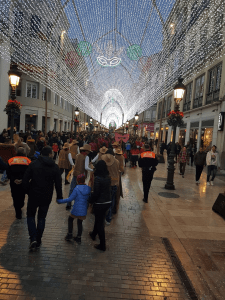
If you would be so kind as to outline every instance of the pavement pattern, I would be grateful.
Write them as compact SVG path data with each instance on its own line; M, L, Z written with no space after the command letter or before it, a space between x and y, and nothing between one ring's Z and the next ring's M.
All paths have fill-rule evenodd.
M175 178L176 191L169 191L164 189L167 164L158 165L151 188L148 205L142 202L143 195L140 170L127 168L123 180L123 190L124 198L121 198L119 211L112 221L111 225L106 227L106 235L107 251L103 253L93 248L94 243L89 237L87 233L93 229L94 217L89 211L87 218L83 223L83 233L81 246L73 242L66 242L64 238L67 232L67 223L68 213L65 209L65 204L57 205L54 197L47 216L46 226L40 250L33 252L28 251L29 241L25 215L26 211L26 204L23 210L24 216L22 220L16 220L8 185L0 188L0 299L52 299L73 300L134 299L143 299L166 300L190 299L182 281L166 250L161 237L169 238L198 295L200 300L224 300L225 288L224 281L225 225L224 220L210 210L219 192L224 192L224 185L218 176L215 180L215 186L211 187L206 186L204 173L200 186L195 186L194 175L194 167L188 167L184 179L176 171ZM69 186L63 186L65 198L68 194ZM74 222L74 236L76 236L76 226Z

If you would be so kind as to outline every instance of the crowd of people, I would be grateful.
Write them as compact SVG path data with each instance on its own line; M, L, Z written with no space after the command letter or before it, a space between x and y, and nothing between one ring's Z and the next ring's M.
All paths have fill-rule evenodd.
M125 171L126 164L130 161L130 167L136 168L138 164L142 171L144 202L148 204L148 197L151 184L158 161L156 151L157 143L144 137L140 138L136 135L131 135L126 143L121 140L115 141L115 134L100 132L66 133L59 133L51 131L45 136L42 132L15 133L12 140L8 137L8 133L5 129L0 136L0 169L2 173L1 185L5 185L10 182L11 193L17 219L21 219L26 194L28 195L27 212L27 222L30 239L30 249L35 250L40 247L45 226L45 222L49 207L52 200L54 187L56 191L56 200L58 204L66 203L66 210L70 211L68 219L68 231L65 237L66 242L73 239L81 245L83 222L86 218L89 204L95 217L94 229L88 233L93 242L98 234L100 243L95 245L95 249L106 251L105 230L105 225L110 225L114 214L118 211L120 198L123 194L121 178ZM182 147L177 143L175 147L175 160L180 166L180 174L184 177L186 164L196 164L196 184L198 184L205 164L207 166L207 185L213 184L219 162L215 145L207 154L201 147L197 153L194 146L189 143ZM62 187L63 181L65 185L70 185L68 197L63 198ZM171 151L171 144L165 147L165 143L161 143L160 148L161 155L166 148L168 156ZM73 237L73 220L77 219L77 235ZM37 212L37 224L34 220ZM65 180L61 179L65 173Z

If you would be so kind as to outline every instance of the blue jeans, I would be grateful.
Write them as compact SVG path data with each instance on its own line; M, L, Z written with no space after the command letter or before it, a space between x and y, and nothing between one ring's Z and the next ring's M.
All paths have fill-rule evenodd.
M212 182L213 181L216 175L217 170L217 166L213 165L208 165L207 168L207 182L209 182L210 180L210 176L212 176L211 180Z
M7 178L6 169L5 171L4 169L3 174L1 178L1 181L4 182L4 181L8 179Z
M27 220L28 230L30 237L30 241L32 242L36 240L39 243L41 243L41 239L44 231L45 225L45 221L49 207L49 205L43 206L36 205L34 204L28 199L27 212ZM36 227L35 217L37 209L38 207L37 225Z
M116 186L111 186L111 205L109 209L108 213L106 217L106 221L110 223L112 219L112 212L115 205L116 196L117 190L117 186L115 185Z

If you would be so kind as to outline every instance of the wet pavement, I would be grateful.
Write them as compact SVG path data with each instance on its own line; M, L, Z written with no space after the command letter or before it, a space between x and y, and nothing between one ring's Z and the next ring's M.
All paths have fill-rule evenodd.
M123 186L124 198L121 198L119 212L114 218L110 226L106 227L107 252L99 252L93 247L94 243L88 236L88 232L92 230L94 217L90 212L83 224L84 228L81 245L71 242L66 242L64 238L67 232L67 223L68 213L65 209L65 204L57 205L54 197L48 213L42 248L34 253L28 251L29 241L24 208L24 216L22 220L16 220L8 185L0 188L0 285L0 299L76 299L80 300L99 299L158 299L162 300L181 299L197 299L189 297L190 291L186 290L183 279L180 275L163 242L162 238L168 238L193 286L200 300L224 299L225 257L225 221L210 210L219 192L224 192L224 183L217 176L214 186L207 187L204 173L200 185L196 186L194 176L194 167L188 167L184 179L176 171L175 178L176 191L169 191L164 189L166 174L166 164L160 164L155 174L155 178L152 183L148 205L142 202L143 195L140 169L127 168L123 180ZM63 185L65 198L70 187ZM74 224L74 235L76 235L76 224Z

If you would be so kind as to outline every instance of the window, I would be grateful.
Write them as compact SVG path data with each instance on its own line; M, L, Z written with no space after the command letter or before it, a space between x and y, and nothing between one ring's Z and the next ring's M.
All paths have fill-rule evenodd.
M50 36L52 30L53 24L48 22L47 23L47 31L46 36L49 40Z
M30 27L31 35L34 36L36 36L34 35L40 32L41 24L41 19L36 15L32 15L31 20Z
M204 89L204 84L205 74L201 76L196 79L195 88L195 96L193 106L193 108L197 108L202 106L203 95Z
M59 95L55 94L54 103L54 105L58 105L58 96Z
M206 104L210 104L213 101L218 101L219 99L219 94L221 81L222 65L223 64L219 64L209 71L209 76L208 91L207 95Z
M205 44L207 40L207 37L208 27L206 22L201 28L200 31L200 44L201 46Z
M37 99L38 84L36 83L27 82L26 87L26 97L31 98Z
M43 86L42 91L42 100L45 101L46 99L46 88L47 87Z
M202 76L196 79L195 95L195 99L203 96L204 84L205 75L202 75Z
M193 82L189 83L186 87L186 94L184 100L184 102L183 111L187 111L190 110L191 104L192 91L193 87Z
M18 34L22 34L23 28L23 12L17 11L15 13L14 29L14 35L17 36Z
M62 107L62 97L60 95L59 100L59 106Z
M166 114L168 114L171 110L172 94L171 96L169 96L166 103L164 104L167 105L167 110Z

